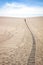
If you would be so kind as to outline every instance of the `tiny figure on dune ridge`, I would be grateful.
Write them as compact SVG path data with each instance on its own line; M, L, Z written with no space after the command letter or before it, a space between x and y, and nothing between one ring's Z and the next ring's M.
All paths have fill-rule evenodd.
M26 22L26 19L23 20Z

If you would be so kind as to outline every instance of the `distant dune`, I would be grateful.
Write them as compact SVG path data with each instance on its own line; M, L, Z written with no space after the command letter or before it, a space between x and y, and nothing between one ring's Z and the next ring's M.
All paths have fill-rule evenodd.
M21 18L7 17L0 17L0 65L43 65L43 17L35 17L25 18Z

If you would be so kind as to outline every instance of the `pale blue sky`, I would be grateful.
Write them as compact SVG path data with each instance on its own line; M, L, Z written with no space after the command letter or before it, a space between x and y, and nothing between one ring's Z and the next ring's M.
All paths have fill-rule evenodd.
M8 2L9 3L15 2L20 3L27 4L25 5L32 6L43 6L43 0L0 0L0 6L1 6L6 3Z
M14 16L19 17L17 16L21 17L20 16L22 17L27 16L43 16L43 0L0 0L0 16Z

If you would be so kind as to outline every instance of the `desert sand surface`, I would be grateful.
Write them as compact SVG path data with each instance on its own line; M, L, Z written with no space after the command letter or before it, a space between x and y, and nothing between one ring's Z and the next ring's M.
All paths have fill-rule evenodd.
M43 17L35 17L25 18L21 18L7 17L0 17L0 65L43 65Z

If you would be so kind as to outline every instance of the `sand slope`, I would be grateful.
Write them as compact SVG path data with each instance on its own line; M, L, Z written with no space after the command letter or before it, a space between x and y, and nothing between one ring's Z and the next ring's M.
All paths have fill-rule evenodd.
M43 17L36 17L30 18L26 18L26 22L24 18L20 18L6 17L0 17L0 65L43 65Z
M27 63L28 58L32 47L32 37L30 33L30 32L26 26L25 21L24 23L24 19L12 18L0 18L0 57L1 61L0 59L0 65L4 65L2 64L7 65L15 65L13 64L17 65L21 65L19 64L24 65L25 64L26 65ZM28 36L28 34L29 34L29 35Z
M36 65L43 65L43 17L34 17L32 18L27 18L27 23L31 30L35 38L36 44Z

